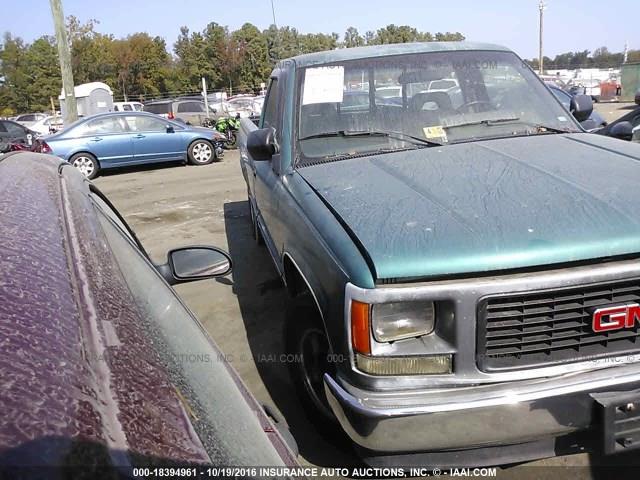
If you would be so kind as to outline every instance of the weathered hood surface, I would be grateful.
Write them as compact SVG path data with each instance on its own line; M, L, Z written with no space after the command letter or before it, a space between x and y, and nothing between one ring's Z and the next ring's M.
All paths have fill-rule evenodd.
M543 135L476 142L346 160L300 168L299 172L347 225L372 261L377 279L420 277L490 271L600 258L640 252L640 146L606 137L587 134Z
M89 201L86 195L72 197L70 208L78 210L74 220L65 217L61 181L57 172L60 161L48 156L38 156L19 153L4 158L0 163L0 360L0 478L4 466L61 466L93 465L98 467L148 465L158 460L203 464L211 461L200 440L194 433L191 419L160 361L152 342L142 329L142 318L115 263L97 260L109 258L108 247L92 219ZM72 248L70 231L74 232L83 251ZM75 174L76 184L85 181Z

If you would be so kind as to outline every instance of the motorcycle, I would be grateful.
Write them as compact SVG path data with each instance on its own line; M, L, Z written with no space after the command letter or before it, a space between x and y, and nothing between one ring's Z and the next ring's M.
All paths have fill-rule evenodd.
M214 130L214 133L212 139L213 145L218 159L222 158L224 154L224 147L227 141L227 139L225 135L219 132Z
M215 129L226 137L227 141L226 142L228 148L235 148L237 143L237 132L240 127L240 115L239 113L232 117L222 117L218 118L215 125Z

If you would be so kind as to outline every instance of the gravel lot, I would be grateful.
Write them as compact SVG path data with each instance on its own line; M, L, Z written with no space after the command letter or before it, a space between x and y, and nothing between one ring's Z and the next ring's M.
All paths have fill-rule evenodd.
M120 170L98 178L94 182L110 199L129 223L154 259L160 263L171 248L192 244L208 244L218 246L230 252L234 262L234 273L228 278L198 282L176 287L179 293L215 340L258 400L275 406L285 417L300 449L301 462L322 466L357 466L357 460L351 452L332 446L317 435L298 405L285 365L277 361L277 355L282 352L283 324L283 307L286 296L266 250L256 245L251 236L246 187L240 171L237 152L227 152L222 162L200 167L168 166ZM561 478L569 475L576 478L595 478L600 473L588 465L601 462L585 455L574 455L501 470L498 478ZM627 105L602 103L595 106L610 121L627 112Z
M605 119L609 123L617 119L631 110L639 106L632 102L626 103L617 103L601 102L594 105L596 111L598 111Z

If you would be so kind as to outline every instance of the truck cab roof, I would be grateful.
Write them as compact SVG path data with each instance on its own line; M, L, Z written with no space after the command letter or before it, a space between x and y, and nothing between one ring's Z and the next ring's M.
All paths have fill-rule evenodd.
M508 48L498 45L487 43L482 43L462 41L454 42L430 42L390 44L339 49L300 55L292 58L297 67L305 67L328 63L379 57L447 51L511 51Z

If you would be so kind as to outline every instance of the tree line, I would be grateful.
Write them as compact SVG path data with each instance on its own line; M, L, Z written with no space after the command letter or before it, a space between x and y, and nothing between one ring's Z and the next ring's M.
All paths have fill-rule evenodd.
M545 70L571 69L586 68L619 68L624 61L624 52L610 52L605 45L593 51L586 50L573 52L568 52L556 55L553 59L544 55L543 60L543 66ZM640 62L640 50L628 50L627 62ZM527 61L532 68L536 70L539 68L539 59L535 58Z
M205 78L211 90L225 90L233 93L255 91L265 82L277 61L300 54L345 47L421 41L451 41L464 40L464 35L458 32L433 33L420 31L413 27L391 25L362 34L354 27L349 27L344 34L302 33L290 26L277 27L273 25L262 31L248 22L235 31L212 21L201 31L192 31L186 26L180 27L180 33L170 52L163 37L140 32L120 38L98 32L96 28L99 22L93 19L83 23L71 15L67 20L75 85L96 81L106 82L112 89L116 99L141 100L200 91L201 77ZM51 110L51 97L56 103L61 90L61 82L55 38L51 36L43 36L30 43L6 31L0 45L0 116L7 116L19 112Z
M388 25L379 29L360 33L356 27L349 27L343 34L303 33L290 26L277 27L273 25L263 31L248 22L235 31L212 21L201 31L192 31L184 25L170 51L164 38L141 32L119 38L98 32L96 19L83 22L71 15L67 20L75 84L97 81L105 82L113 89L116 100L141 100L200 92L201 77L205 77L211 90L226 90L234 93L256 91L261 83L266 81L271 70L278 60L305 53L342 48L394 43L465 40L464 35L458 32L423 32L411 26ZM29 43L6 31L0 44L0 117L20 112L51 110L50 99L56 100L62 88L55 39L45 35ZM544 59L546 69L587 67L619 67L623 60L623 53L610 53L605 46L593 51L569 52ZM640 50L629 51L629 61L640 61ZM538 59L527 60L533 68L537 68Z

